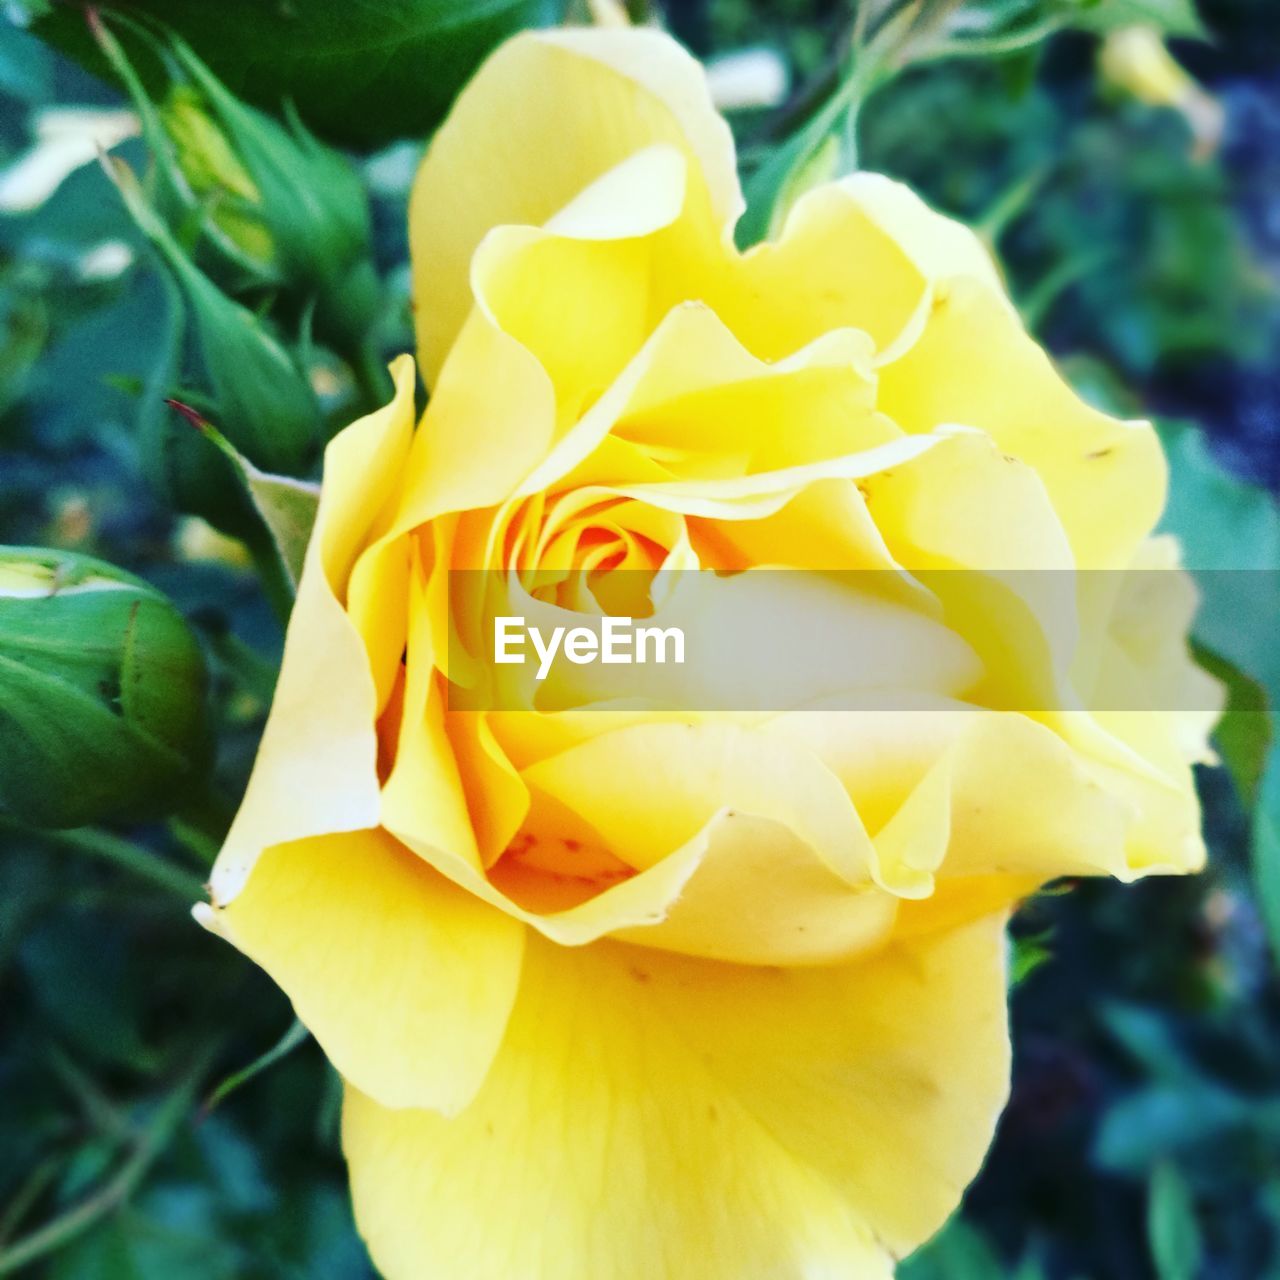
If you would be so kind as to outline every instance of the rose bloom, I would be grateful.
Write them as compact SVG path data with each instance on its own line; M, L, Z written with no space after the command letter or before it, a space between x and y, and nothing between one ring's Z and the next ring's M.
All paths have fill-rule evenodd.
M571 579L604 597L615 569L640 582L666 568L872 570L907 581L926 570L1107 570L1175 564L1175 550L1150 536L1165 499L1163 455L1148 424L1115 421L1080 402L1022 327L979 240L892 181L861 173L801 197L777 241L741 255L731 238L742 205L729 129L713 110L699 65L656 31L562 31L520 35L490 57L433 141L412 196L411 225L420 364L431 395L416 428L412 361L394 364L395 399L334 439L274 704L248 792L198 915L279 982L346 1082L343 1134L360 1230L389 1280L591 1280L879 1277L941 1225L980 1166L1009 1085L1004 922L1013 903L1055 876L1194 871L1204 859L1190 763L1206 754L1207 712L1018 709L1044 671L1044 634L1030 589L947 590L942 575L882 607L904 639L898 687L883 701L749 714L664 707L447 709L450 637L495 612L519 614L522 589L572 623ZM1159 608L1117 608L1091 669L1170 691L1197 688L1184 637L1192 602L1179 572ZM449 577L452 569L498 569L511 598L480 603ZM826 613L864 608L856 590L836 585Z

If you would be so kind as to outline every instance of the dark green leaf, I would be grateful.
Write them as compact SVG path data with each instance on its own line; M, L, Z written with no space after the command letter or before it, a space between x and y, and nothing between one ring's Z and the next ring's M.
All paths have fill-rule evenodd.
M1244 803L1252 808L1274 734L1267 695L1261 684L1247 676L1236 667L1201 648L1196 655L1199 664L1222 682L1227 691L1228 699L1226 708L1214 731L1214 742L1220 757L1235 782Z
M1195 0L1075 0L1070 17L1071 25L1094 32L1103 33L1139 24L1152 26L1166 35L1204 38L1207 34L1196 8Z
M104 944L92 951L77 942L85 919L78 913L67 913L29 934L19 956L21 967L49 1021L66 1041L97 1060L136 1066L149 1066L153 1057L141 1037L138 991L131 981L135 974L118 943Z
M1280 957L1280 746L1273 746L1261 781L1257 803L1253 817L1252 845L1253 849L1253 867L1259 902L1274 954Z
M558 16L560 0L387 0L377 5L353 5L336 0L312 0L296 5L265 4L258 0L136 0L118 9L138 17L159 18L182 34L232 91L273 111L292 98L304 120L322 136L359 145L376 145L397 138L426 136L484 56L506 37L523 27L548 24ZM96 69L104 70L85 28L81 9L68 6L35 23L36 32ZM143 50L133 45L130 57L145 63Z

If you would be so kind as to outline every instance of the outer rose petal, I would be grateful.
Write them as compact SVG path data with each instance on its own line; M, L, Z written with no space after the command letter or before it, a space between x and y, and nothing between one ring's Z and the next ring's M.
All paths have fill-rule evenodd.
M247 793L211 875L214 905L225 905L240 892L262 849L291 840L377 826L379 803L374 722L379 701L366 645L343 609L351 567L378 521L395 501L414 426L414 368L409 357L400 357L392 367L396 388L392 402L342 431L326 448L322 498L286 640L285 654L270 713Z
M419 347L425 377L433 387L443 361L471 309L469 274L474 250L493 227L512 224L541 226L610 168L651 144L670 143L680 148L706 180L712 212L721 226L731 226L742 206L730 131L712 104L702 69L678 44L657 32L596 30L527 33L508 42L483 65L436 134L414 187L410 216Z
M384 832L364 830L273 847L262 856L246 887L230 906L217 913L213 927L268 972L292 1000L298 1014L342 1074L387 1107L428 1107L450 1115L464 1107L477 1092L502 1038L518 984L525 927L450 883Z
M1012 309L1004 295L1004 286L991 253L969 227L932 209L910 187L882 175L862 172L844 178L836 185L850 196L864 213L905 251L927 279L937 282L965 275L982 281Z
M1166 469L1158 440L1149 423L1119 421L1090 408L1066 384L1002 298L975 278L957 278L941 289L920 338L901 358L882 367L879 406L908 432L931 431L940 423L956 423L985 430L1001 449L1036 469L1050 496L1081 569L1125 568L1155 524L1165 500Z
M892 1274L891 1257L909 1251L941 1225L979 1165L1008 1090L1003 914L942 935L900 944L859 963L831 969L753 969L685 959L612 943L570 952L532 938L509 1034L476 1101L457 1118L386 1110L350 1088L343 1124L358 1223L387 1280L632 1280L637 1275L725 1280L872 1280Z

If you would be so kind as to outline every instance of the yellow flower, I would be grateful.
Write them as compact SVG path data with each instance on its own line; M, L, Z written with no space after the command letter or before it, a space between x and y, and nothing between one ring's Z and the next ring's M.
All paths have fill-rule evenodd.
M413 363L396 362L394 401L334 439L273 709L250 786L200 916L277 979L347 1082L344 1136L360 1230L389 1280L628 1280L656 1276L727 1280L880 1277L943 1222L981 1163L1008 1085L1003 922L1011 903L1055 875L1194 870L1203 858L1189 761L1203 753L1207 713L1015 709L1045 671L1048 627L1034 581L992 575L984 593L948 586L947 570L1113 570L1173 552L1148 538L1163 504L1164 463L1149 425L1114 421L1080 403L1022 328L978 239L890 181L865 174L816 189L797 201L778 242L740 256L730 231L742 205L731 142L696 62L653 30L526 33L490 58L434 139L413 195L411 223L420 356L431 399L415 431ZM659 709L447 709L450 636L488 612L449 571L493 568L512 593L584 570L604 592L611 568L742 568L867 569L908 584L879 614L902 639L901 688L884 703L750 714ZM1081 588L1081 611L1111 618L1090 658L1095 682L1127 663L1131 679L1159 681L1163 705L1189 705L1185 579L1171 573L1162 631L1100 587ZM864 618L856 592L844 590L830 616Z

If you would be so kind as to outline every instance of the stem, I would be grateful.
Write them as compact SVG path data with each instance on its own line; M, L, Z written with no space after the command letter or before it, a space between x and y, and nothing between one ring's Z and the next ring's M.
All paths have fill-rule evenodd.
M119 1141L126 1141L131 1135L130 1127L124 1115L105 1095L90 1076L63 1050L53 1043L48 1054L48 1059L51 1070L75 1100L86 1120L95 1130Z
M1012 184L998 195L983 214L977 219L976 228L993 247L1013 222L1017 220L1028 207L1047 179L1049 172L1048 167L1042 165Z
M302 1022L296 1019L277 1043L246 1067L226 1078L216 1087L206 1100L203 1108L204 1114L208 1114L233 1092L288 1055L309 1039L310 1033Z
M866 43L870 16L871 0L856 0L856 8L850 46L857 51Z
M139 1138L133 1153L112 1177L87 1199L0 1252L0 1276L8 1275L59 1249L84 1233L125 1202L143 1180L154 1163L164 1151L180 1123L190 1110L201 1081L213 1056L211 1049L206 1049L176 1087L163 1101Z
M1034 291L1018 304L1025 327L1031 332L1036 332L1043 323L1054 305L1067 290L1084 278L1115 258L1114 252L1105 248L1079 253L1066 259L1044 277Z
M31 1209L49 1188L69 1159L68 1152L57 1151L51 1154L38 1164L19 1187L16 1194L0 1215L0 1246L4 1243Z
M1024 31L996 36L948 39L916 55L914 61L924 64L959 57L998 57L1022 51L1046 40L1064 27L1062 19L1048 19Z
M0 819L0 831L23 834L113 864L191 904L204 897L204 888L199 878L125 839L95 828L80 828L72 830L39 830L23 827L6 819Z

